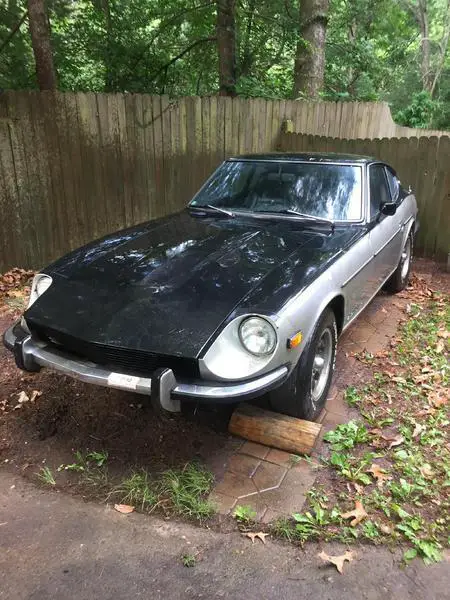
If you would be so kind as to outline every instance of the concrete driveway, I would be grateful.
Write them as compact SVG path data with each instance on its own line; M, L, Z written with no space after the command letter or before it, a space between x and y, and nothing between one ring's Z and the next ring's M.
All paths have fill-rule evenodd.
M225 534L138 514L121 515L108 506L100 506L54 492L43 491L6 472L0 472L0 599L5 600L61 600L71 598L82 600L116 600L124 598L167 599L209 599L218 598L254 600L315 598L334 600L345 598L378 600L386 598L428 600L443 600L450 597L450 569L447 561L427 568L418 560L405 569L400 566L401 552L391 553L388 549L365 546L353 548L357 555L353 563L347 563L343 575L321 561L316 554L323 548L313 544L308 545L306 551L267 539L265 546L257 540L255 544L237 532ZM197 555L197 564L191 568L184 567L180 557L186 553ZM329 554L341 554L346 548L331 544L324 547Z

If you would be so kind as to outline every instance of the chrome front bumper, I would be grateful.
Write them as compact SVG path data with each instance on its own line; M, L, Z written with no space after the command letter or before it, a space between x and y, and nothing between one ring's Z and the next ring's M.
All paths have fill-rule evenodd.
M98 365L57 349L33 338L18 323L6 331L3 336L4 345L14 353L17 366L28 371L39 371L41 367L46 367L87 383L148 395L152 397L152 401L168 411L175 412L180 411L180 397L208 402L233 403L258 396L282 383L288 373L288 367L282 366L253 380L234 382L200 383L184 382L176 379L171 369L160 369L149 377L142 377L111 371Z

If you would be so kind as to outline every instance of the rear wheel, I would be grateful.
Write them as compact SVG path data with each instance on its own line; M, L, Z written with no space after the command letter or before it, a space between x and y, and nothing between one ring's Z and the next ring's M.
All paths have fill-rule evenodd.
M296 366L286 382L279 388L269 393L269 399L272 410L300 418L314 420L318 418L325 404L330 386L335 363L337 340L337 329L335 316L331 309L326 309L319 319L309 342L304 349Z
M408 284L411 267L413 244L412 234L410 233L407 238L404 245L398 266L385 285L386 290L392 293L397 293L403 290Z

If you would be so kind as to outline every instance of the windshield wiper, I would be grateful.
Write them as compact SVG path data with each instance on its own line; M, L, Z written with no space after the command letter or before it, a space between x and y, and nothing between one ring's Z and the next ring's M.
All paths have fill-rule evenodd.
M209 205L192 205L188 207L191 209L203 209L207 208L218 212L222 214L224 214L230 217L235 217L234 213L225 209L211 205L207 204Z
M307 219L313 220L313 221L325 223L334 226L335 224L336 223L332 220L312 215L306 214L290 209L284 209L282 212L286 214L290 214L298 216Z
M299 217L319 223L327 224L331 226L333 231L335 227L335 222L332 220L312 215L306 214L290 209L285 209L281 211L281 213L294 215Z

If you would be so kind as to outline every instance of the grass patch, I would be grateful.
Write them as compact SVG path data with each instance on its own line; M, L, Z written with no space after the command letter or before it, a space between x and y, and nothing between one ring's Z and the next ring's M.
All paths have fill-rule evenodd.
M144 512L154 507L158 501L158 495L153 483L148 474L144 471L132 473L129 477L123 480L114 490L114 495L118 497L120 503L131 505Z
M211 473L198 464L188 463L181 469L176 470L172 469L164 472L156 476L152 476L145 471L134 472L120 483L111 493L120 503L132 505L144 512L149 512L159 505L166 513L179 515L193 520L204 521L213 516L216 507L206 499L213 485L213 477Z
M45 467L41 467L40 471L37 473L39 480L43 483L47 485L55 486L56 482L53 474L50 468L46 466Z
M348 404L359 410L361 418L339 426L325 436L331 451L319 476L320 485L310 491L305 510L287 519L281 519L272 524L272 534L301 544L312 539L327 540L333 539L348 543L361 539L376 544L401 544L406 547L404 558L406 562L417 556L429 563L441 560L442 549L450 544L450 504L448 490L450 486L450 449L449 440L450 422L448 414L450 305L448 298L424 288L424 283L416 280L414 289L410 292L415 301L406 306L406 319L400 327L391 350L361 359L373 370L373 379L361 386L348 388L345 397Z
M195 566L197 562L197 558L196 555L187 553L181 556L181 560L184 566L188 568L191 568Z
M159 507L168 515L174 514L202 522L212 517L216 511L215 507L207 498L212 488L214 479L212 474L202 466L196 463L187 463L182 469L171 469L155 474L151 474L144 470L133 471L130 475L114 484L107 467L108 455L107 451L99 452L90 451L82 452L77 450L74 454L75 462L59 465L57 473L66 472L76 475L80 486L94 496L113 500L117 503L131 505L141 512L150 512ZM42 482L48 485L56 485L56 481L51 470L44 466L37 475Z
M212 504L206 498L212 488L213 480L212 474L197 464L189 463L181 470L169 470L162 474L161 479L161 494L168 497L176 513L191 518L202 521L210 517L214 514L215 510Z

